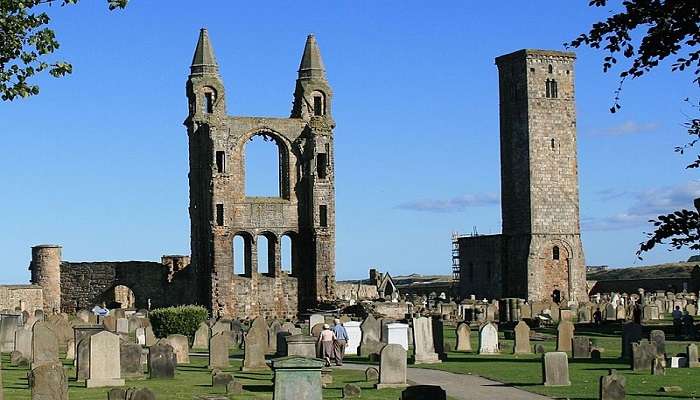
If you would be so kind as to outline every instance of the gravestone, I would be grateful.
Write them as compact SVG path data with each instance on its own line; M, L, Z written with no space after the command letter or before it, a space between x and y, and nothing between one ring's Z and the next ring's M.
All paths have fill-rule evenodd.
M563 352L549 352L544 354L543 359L543 380L545 386L570 386L571 384L569 379L568 360L567 353Z
M119 336L106 331L90 336L89 341L90 341L89 348L89 375L85 385L90 388L113 386L123 386L125 381L121 378L120 355L120 341Z
M578 322L583 323L587 323L591 322L591 312L590 307L584 304L578 308L577 317L578 318Z
M566 352L568 353L572 351L572 340L574 336L574 325L569 321L561 321L558 326L557 343L557 352Z
M306 335L299 334L286 337L287 345L287 356L297 356L311 358L315 358L317 353L316 352L316 346L317 340L314 338Z
M587 337L579 336L575 336L572 340L572 358L578 359L587 358L591 358L591 340Z
M444 340L444 326L443 322L439 317L433 316L431 319L431 325L433 342L435 351L438 356L439 360L445 360L447 357ZM408 347L405 348L408 349Z
M31 392L32 400L68 400L68 380L65 374L63 367L60 363L45 363L33 368L28 377L28 381Z
M277 332L276 337L276 355L279 357L283 357L288 355L287 345L286 338L287 336L291 336L291 333L287 331L282 330Z
M664 331L660 330L651 330L649 339L656 344L657 355L665 355L665 335Z
M116 332L122 334L128 334L129 332L129 323L128 319L124 318L118 318L116 322Z
M273 399L277 400L288 399L322 400L322 391L321 372L324 362L318 359L312 359L294 356L290 356L272 360L272 367L274 371L274 388Z
M115 332L117 327L116 325L117 323L117 319L115 316L111 315L107 315L102 319L102 323L104 326L105 330L112 332Z
M76 314L76 318L85 324L90 324L90 312L86 310L79 310Z
M472 351L469 325L464 322L458 325L456 329L456 351L470 352Z
M149 348L148 363L149 375L151 379L156 378L160 378L173 379L175 376L175 372L177 363L177 359L172 346L166 342L159 342Z
M626 309L624 305L618 305L616 309L616 319L619 320L626 320L627 318L627 314Z
M225 369L230 367L229 354L229 348L231 345L231 341L229 336L223 331L211 337L208 347L209 349L209 369Z
M428 399L433 400L446 400L447 396L446 391L439 386L435 385L417 385L415 386L411 386L405 389L402 393L401 400L424 400Z
M121 378L143 378L143 372L141 360L142 354L142 348L140 344L125 342L120 342L120 356Z
M373 367L370 367L365 370L365 378L367 382L371 382L380 380L379 379L379 373L378 369Z
M522 320L517 323L514 329L514 348L513 350L514 354L528 354L532 353L530 342L530 329L528 325Z
M612 303L607 303L605 307L605 319L609 321L613 321L617 319L616 308Z
M209 347L210 333L211 331L208 325L204 322L202 322L199 327L195 333L192 348L195 349L208 349Z
M342 395L344 399L349 398L360 398L361 396L361 387L357 385L348 383L344 386L342 390Z
M599 400L624 400L626 393L625 384L626 386L626 379L624 376L617 374L616 370L611 369L608 375L600 377L599 396Z
M391 323L384 325L384 335L387 344L397 344L401 345L404 349L408 351L408 324L398 323Z
M268 341L268 328L264 318L263 317L259 317L254 320L252 325L245 338L245 349L243 364L241 370L246 371L264 370L269 368L265 361L265 355L267 351Z
M73 339L70 339L67 344L66 347L66 354L65 359L71 361L75 360L76 355L75 350L76 352L76 347Z
M22 356L28 359L32 359L32 331L26 328L22 327L15 331L14 350L20 352Z
M362 337L361 323L357 321L349 321L344 323L343 323L348 335L348 339L347 346L345 350L346 355L358 355L358 349L360 345Z
M79 342L77 346L76 361L75 363L76 367L76 380L81 381L86 380L89 375L89 359L90 361L89 353L90 345L89 337L85 337Z
M647 340L643 340L639 343L632 343L632 368L636 373L641 371L648 372L652 367L652 363L657 354L655 343Z
M282 331L282 325L277 321L273 321L270 325L268 331L268 353L273 354L277 353L277 333Z
M156 342L156 338L154 334L151 326L147 326L146 328L145 326L145 344L148 348L149 347L153 346Z
M700 367L700 362L698 359L698 350L697 345L693 344L689 344L687 347L687 351L686 353L688 357L688 367L691 368L696 368Z
M629 359L632 355L632 344L641 340L642 336L642 326L639 324L633 322L629 322L623 325L623 331L621 340L622 342L621 353L622 351L621 358L625 360Z
M321 314L312 314L309 319L309 327L312 327L318 324L324 325L325 321L325 317Z
M666 373L666 361L665 356L658 356L658 355L654 357L652 364L652 375L665 375Z
M189 342L187 336L182 335L178 334L172 334L168 335L167 339L173 348L176 355L177 364L190 364L189 353Z
M227 387L229 383L233 382L234 380L233 376L231 374L227 373L217 372L212 375L212 387Z
M688 368L688 358L683 356L675 356L670 358L670 368Z
M212 326L211 330L211 334L212 336L225 331L230 331L231 329L231 321L225 320L219 320Z
M434 346L432 323L432 319L424 317L417 318L413 318L413 331L415 362L415 364L432 363L439 363L440 360Z
M15 332L22 326L22 313L14 314L4 314L0 314L0 352L12 352L14 349Z
M381 323L370 314L362 323L360 327L362 332L362 336L359 348L360 355L363 357L368 357L372 354L378 354L383 345L381 342L380 333Z
M498 354L499 352L498 331L495 325L490 322L488 322L482 326L479 332L479 354L488 355L494 354Z
M379 381L376 386L377 389L392 388L398 388L407 386L406 383L407 356L407 352L402 346L395 344L388 344L381 350L380 355Z
M32 369L43 364L51 364L59 361L58 348L58 341L53 331L49 327L47 322L43 321L40 321L34 324L32 335Z
M136 342L140 345L145 346L146 344L146 339L145 328L136 328L135 332Z

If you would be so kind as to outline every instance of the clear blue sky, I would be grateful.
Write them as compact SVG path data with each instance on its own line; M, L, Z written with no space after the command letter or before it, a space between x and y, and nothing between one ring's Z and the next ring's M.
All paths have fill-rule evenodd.
M2 143L1 249L4 257L0 283L23 283L29 280L30 245L49 242L63 245L65 260L158 260L162 254L189 254L188 165L185 83L199 28L207 26L227 89L228 110L233 115L289 115L296 72L307 33L316 32L334 95L337 207L337 274L340 279L364 277L371 265L395 274L451 272L451 231L493 233L500 231L498 110L496 56L523 48L562 49L562 45L608 12L587 7L588 1L489 2L353 1L297 3L284 1L244 2L161 2L133 0L126 10L109 13L104 1L84 1L73 7L49 7L61 48L55 59L69 59L74 65L74 75L63 79L42 77L39 97L0 104ZM691 198L700 194L697 172L683 170L690 158L674 154L673 147L687 140L681 124L689 110L682 99L697 96L690 73L676 74L666 64L643 79L626 83L621 113L609 114L617 75L601 73L601 52L580 50L576 67L582 226L587 265L632 266L649 217L681 207L692 207ZM687 259L689 253L658 250L647 255L644 264ZM270 158L260 154L258 168L270 167Z

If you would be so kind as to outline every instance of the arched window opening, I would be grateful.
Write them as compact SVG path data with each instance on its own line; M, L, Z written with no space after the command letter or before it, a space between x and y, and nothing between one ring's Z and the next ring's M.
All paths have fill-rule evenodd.
M553 67L550 63L548 66L548 73L552 74L553 72Z
M558 96L558 88L557 83L555 80L551 79L547 79L545 83L546 88L545 93L546 97L549 98L557 98Z
M249 142L245 146L245 192L247 197L281 197L281 181L280 177L281 155L279 146L272 137L261 133L251 137Z
M552 250L552 256L553 260L559 260L560 258L560 250L558 246L554 246Z
M257 249L258 273L269 275L273 275L275 271L275 251L276 243L273 236L259 235L256 240L257 244Z
M118 285L114 287L114 306L125 309L134 308L136 303L135 296L133 292L129 287L122 285Z
M250 275L251 271L251 260L252 256L251 247L251 241L247 238L241 235L235 235L233 242L233 273L239 275Z
M313 112L314 116L322 116L326 114L325 105L325 97L323 93L319 91L315 91L312 93L313 103Z
M214 104L216 100L216 92L213 88L209 87L205 87L204 89L203 108L202 112L209 114L213 113L214 109Z
M291 236L287 234L282 236L281 241L280 249L281 255L281 270L289 274L293 273L294 258L295 254L293 240Z

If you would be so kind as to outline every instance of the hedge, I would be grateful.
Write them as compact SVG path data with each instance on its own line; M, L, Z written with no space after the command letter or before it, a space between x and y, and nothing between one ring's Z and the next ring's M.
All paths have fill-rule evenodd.
M149 313L149 317L155 336L160 338L164 338L171 334L179 334L184 335L192 340L196 331L201 323L207 320L208 316L208 310L202 306L188 305L155 309Z

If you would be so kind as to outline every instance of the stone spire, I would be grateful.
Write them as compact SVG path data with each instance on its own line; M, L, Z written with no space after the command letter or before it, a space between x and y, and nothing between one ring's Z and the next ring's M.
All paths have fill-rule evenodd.
M324 66L316 39L314 35L310 34L307 38L298 73L299 73L299 79L309 79L318 78L324 80L326 79Z
M208 34L207 29L205 28L201 28L198 41L191 65L191 75L218 74L218 66Z

